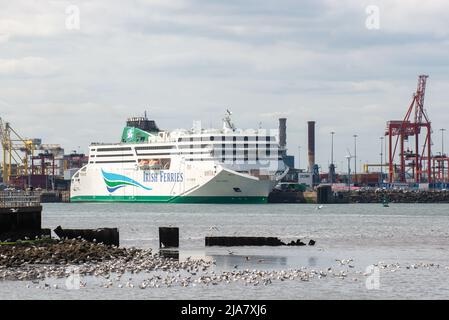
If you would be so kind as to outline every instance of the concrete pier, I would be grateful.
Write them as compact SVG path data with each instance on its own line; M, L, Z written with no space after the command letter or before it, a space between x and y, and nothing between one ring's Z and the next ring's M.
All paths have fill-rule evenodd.
M171 259L178 261L179 261L179 250L164 249L160 249L159 252L159 256L164 258Z
M286 245L282 241L277 238L273 237L228 237L205 237L205 245L208 246L279 246Z
M302 191L278 191L276 189L269 193L268 199L268 203L306 203L304 196Z
M298 239L287 244L282 241L278 238L274 237L242 237L226 236L221 237L205 237L205 245L208 246L286 246L301 246L306 245ZM315 241L311 240L314 243L309 242L309 246L315 244Z
M34 239L35 237L50 236L50 229L41 229L41 216L42 208L39 204L35 206L19 207L0 207L0 241L14 241L28 239Z
M333 196L332 189L331 185L321 185L317 187L317 203L322 204L332 203L333 201Z
M175 227L159 227L159 247L162 248L175 248L179 247L179 228Z
M59 238L64 239L75 239L80 238L90 242L102 243L106 245L110 245L119 246L119 232L117 228L110 228L88 229L63 229L59 225L54 231Z

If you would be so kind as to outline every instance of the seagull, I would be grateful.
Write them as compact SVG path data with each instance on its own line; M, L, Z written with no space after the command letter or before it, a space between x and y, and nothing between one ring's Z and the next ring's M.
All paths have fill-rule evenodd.
M227 250L229 255L233 255L234 253L234 252L228 249L229 250Z
M14 213L17 213L19 209L17 208L10 208L10 211Z
M314 209L319 210L323 208L324 206L325 205L320 205Z

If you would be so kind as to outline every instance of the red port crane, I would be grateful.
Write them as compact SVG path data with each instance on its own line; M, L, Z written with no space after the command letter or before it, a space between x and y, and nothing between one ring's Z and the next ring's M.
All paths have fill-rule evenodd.
M414 182L418 183L426 180L429 184L431 181L431 123L424 108L424 103L427 75L419 75L416 93L414 93L412 101L407 111L403 120L398 120L388 121L385 133L388 137L389 147L388 153L389 159L389 182L406 182L406 167L412 170L411 175ZM404 150L404 141L408 141L410 136L414 136L414 148L410 149ZM420 147L420 140L421 128L426 128L424 143ZM396 155L399 155L399 170L397 170L397 166L394 162ZM397 151L399 143L399 153Z

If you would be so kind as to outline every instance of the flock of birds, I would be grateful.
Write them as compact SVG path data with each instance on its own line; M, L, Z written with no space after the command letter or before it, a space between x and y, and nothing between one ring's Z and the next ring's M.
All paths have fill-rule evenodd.
M142 252L133 257L122 257L115 260L96 263L86 263L74 266L62 265L24 265L20 267L12 268L0 267L0 280L22 280L27 281L26 287L49 290L65 288L63 284L54 282L75 275L80 276L79 288L94 286L98 286L102 288L138 288L142 289L179 286L180 287L194 287L200 285L240 284L247 286L263 286L286 281L308 281L325 278L348 279L357 282L370 275L354 268L354 259L336 259L334 265L323 269L303 267L296 269L276 270L240 269L236 264L232 270L220 271L215 268L215 261L187 258L182 261L164 258L156 254L152 254L150 250L142 250ZM402 265L398 263L387 264L383 262L379 262L373 265L387 272L395 272L399 270L406 270L440 268L439 264L427 263ZM228 250L228 255L235 255L234 251ZM241 258L249 261L252 257L246 256ZM257 261L262 262L263 258ZM449 270L449 266L444 268Z

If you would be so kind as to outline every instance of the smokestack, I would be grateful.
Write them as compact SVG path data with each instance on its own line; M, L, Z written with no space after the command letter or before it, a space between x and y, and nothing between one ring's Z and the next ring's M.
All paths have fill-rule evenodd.
M308 161L309 169L308 167L309 172L313 172L315 163L315 121L308 121Z
M286 118L279 118L279 142L281 149L282 151L283 149L283 155L285 155L286 143Z

